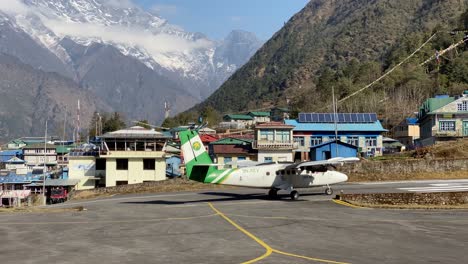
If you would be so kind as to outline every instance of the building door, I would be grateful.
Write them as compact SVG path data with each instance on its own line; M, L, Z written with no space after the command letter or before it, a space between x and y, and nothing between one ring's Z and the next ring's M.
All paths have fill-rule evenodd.
M468 121L463 121L463 136L468 136Z
M326 160L331 159L331 151L325 151L321 152L323 153L323 160Z

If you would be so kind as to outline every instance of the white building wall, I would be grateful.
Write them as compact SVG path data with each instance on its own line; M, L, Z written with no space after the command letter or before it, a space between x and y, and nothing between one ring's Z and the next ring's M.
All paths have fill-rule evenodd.
M282 161L287 162L293 162L293 152L290 150L280 151L282 150L271 151L267 151L259 150L258 153L258 161L261 162L265 162L265 158L267 157L271 157L273 162L278 162Z
M86 157L75 157L71 156L69 160L69 179L76 179L80 180L76 188L78 190L91 189L95 188L95 182L94 177L96 176L95 163L95 157L88 156Z

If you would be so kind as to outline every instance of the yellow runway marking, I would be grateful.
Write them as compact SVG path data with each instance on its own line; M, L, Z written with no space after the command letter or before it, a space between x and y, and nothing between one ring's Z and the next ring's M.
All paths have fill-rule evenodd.
M265 258L272 254L273 250L270 246L263 241L256 237L252 234L240 226L225 215L220 211L214 207L212 203L208 203L208 204L217 214L223 218L232 225L245 234L251 238L260 245L265 248L266 252L261 256L252 260L243 263L253 263Z
M332 199L332 200L334 203L339 204L345 206L351 207L353 208L368 209L368 208L363 207L354 205L347 202L335 199Z
M315 261L319 262L337 264L350 264L348 263L335 261L316 258L309 257L290 253L281 251L273 248L263 241L236 223L216 208L214 206L212 203L207 203L217 214L239 230L245 234L263 247L265 248L266 252L262 255L254 259L242 263L247 264L256 262L266 258L272 254L272 253L276 253L282 255L298 258Z
M15 223L9 222L0 222L0 225L32 225L67 224L89 224L102 223L106 224L110 223L114 224L115 223L133 223L150 222L167 221L188 220L200 218L212 217L218 215L216 214L212 214L208 215L189 217L185 217L163 218L145 219L123 220L104 220L98 221L100 220L94 221L74 221L52 222L13 222Z

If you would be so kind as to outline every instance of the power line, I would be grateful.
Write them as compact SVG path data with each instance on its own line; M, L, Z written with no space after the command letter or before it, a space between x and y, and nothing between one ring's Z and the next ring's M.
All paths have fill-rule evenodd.
M418 52L426 45L436 36L437 32L431 36L419 47L413 52L403 60L381 76L380 77L364 87L341 99L337 101L337 103L341 103L356 95L373 86L373 85L381 80L387 76L391 73L396 69L398 68L412 57ZM330 107L330 105L328 105L320 110Z

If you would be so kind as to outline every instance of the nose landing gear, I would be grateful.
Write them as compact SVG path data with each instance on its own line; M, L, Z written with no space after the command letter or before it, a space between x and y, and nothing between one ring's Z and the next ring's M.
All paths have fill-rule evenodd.
M327 189L325 190L325 194L328 195L332 195L333 193L333 189L328 185L327 184Z
M296 190L292 190L294 191L291 191L290 196L292 200L297 200L299 198L299 194Z

